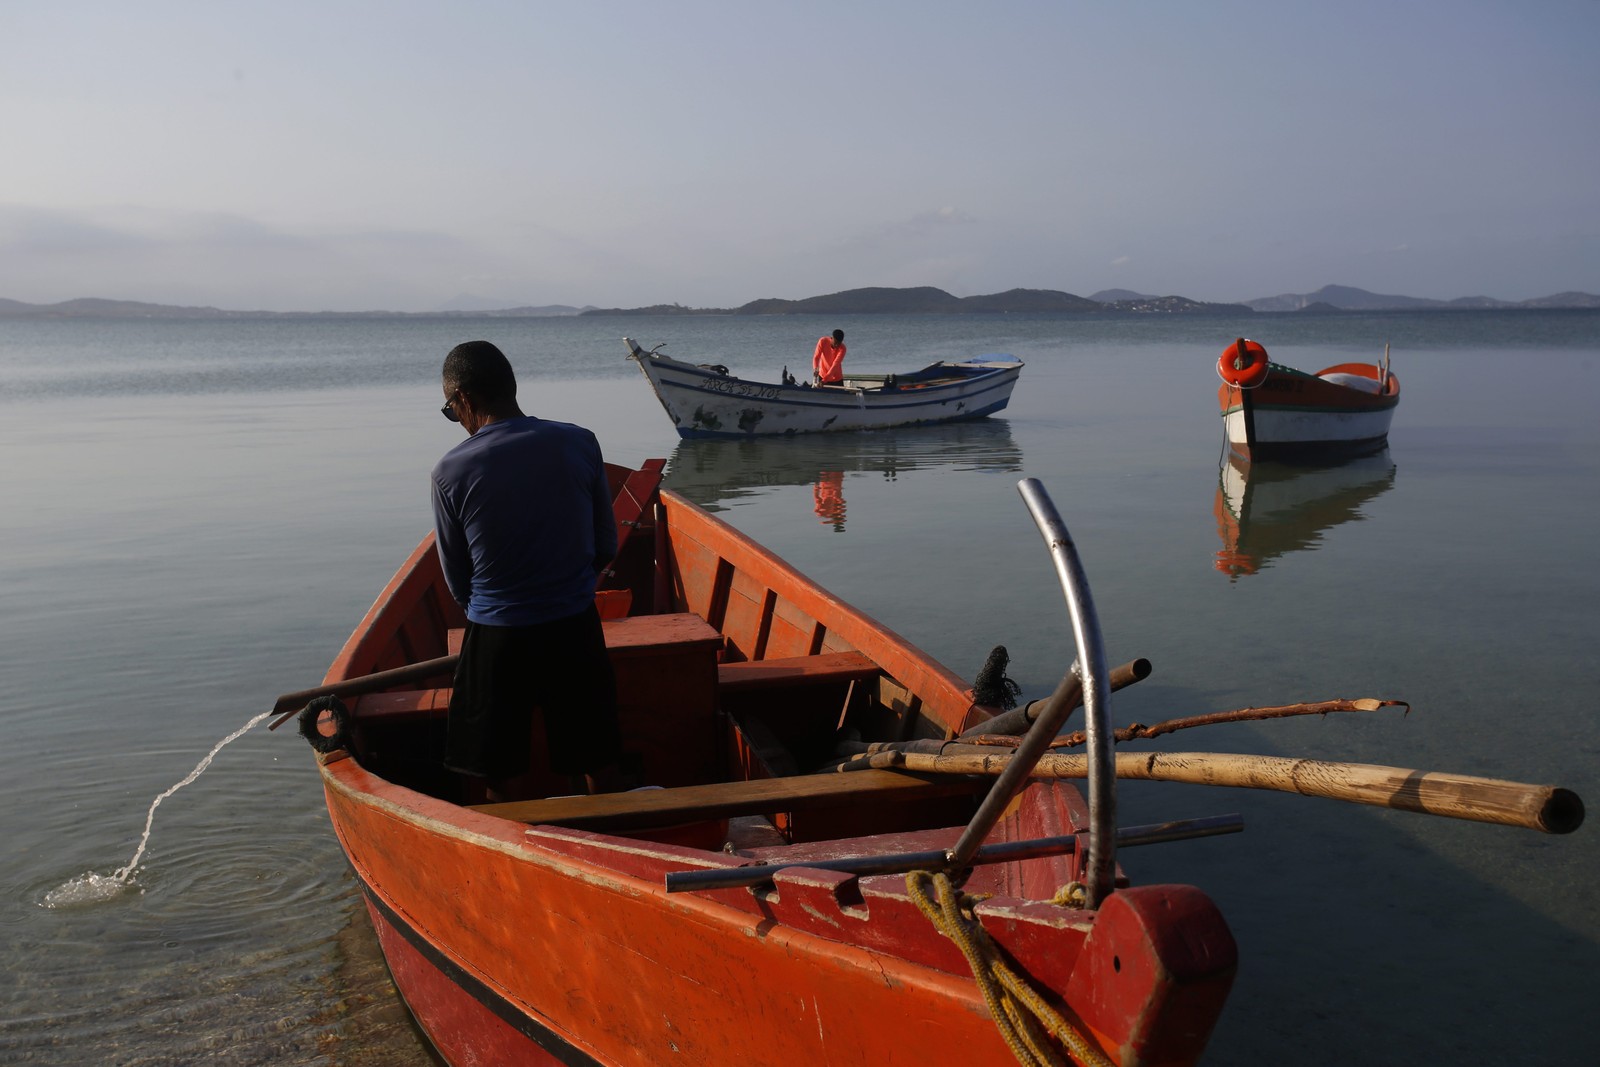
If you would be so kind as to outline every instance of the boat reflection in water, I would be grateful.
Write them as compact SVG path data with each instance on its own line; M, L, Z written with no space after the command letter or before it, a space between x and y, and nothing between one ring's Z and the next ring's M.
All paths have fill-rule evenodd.
M843 482L844 472L840 470L821 471L813 489L814 511L819 520L825 525L830 525L837 532L843 532L846 514L846 504L843 494Z
M1233 579L1260 571L1277 558L1292 552L1317 548L1327 530L1347 522L1362 519L1361 507L1393 487L1396 467L1387 449L1339 463L1297 464L1274 462L1249 462L1226 450L1213 507L1223 547L1215 556L1215 568Z
M743 439L686 439L679 442L670 458L665 485L709 511L719 511L742 499L784 486L813 486L813 512L819 522L843 533L847 507L845 495L846 476L879 474L888 482L914 470L950 469L974 471L1021 472L1024 461L1006 420L986 420L883 431L797 436L754 437Z

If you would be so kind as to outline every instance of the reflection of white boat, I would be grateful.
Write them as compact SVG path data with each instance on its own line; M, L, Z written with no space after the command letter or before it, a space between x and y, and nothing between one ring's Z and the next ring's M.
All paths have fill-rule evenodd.
M1332 465L1303 466L1269 462L1246 463L1231 452L1221 468L1214 509L1223 546L1215 558L1215 568L1234 577L1254 573L1286 553L1317 548L1325 532L1343 523L1362 520L1361 507L1393 487L1396 468L1386 447L1379 452Z
M896 434L813 435L802 437L750 437L737 440L686 439L678 443L669 461L666 484L673 490L713 513L740 499L781 486L812 486L817 518L828 525L843 528L845 476L878 475L890 482L911 471L927 469L1021 472L1023 456L1005 420L982 420L920 427Z
M636 360L681 437L739 437L874 429L982 418L1005 407L1024 364L1010 355L987 355L961 362L940 362L907 374L847 374L841 386L816 386L791 380L775 383L753 381L729 375L724 367L683 362L642 348L630 338L624 338L631 359Z
M1247 460L1307 458L1330 459L1375 451L1385 445L1400 391L1399 381L1388 369L1387 349L1384 364L1342 363L1311 374L1268 361L1266 350L1259 343L1240 338L1221 353L1216 367L1223 380L1217 394L1231 450Z

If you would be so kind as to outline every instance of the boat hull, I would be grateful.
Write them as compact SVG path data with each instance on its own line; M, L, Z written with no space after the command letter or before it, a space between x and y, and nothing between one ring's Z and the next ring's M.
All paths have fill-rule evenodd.
M1325 369L1314 375L1273 364L1264 380L1253 389L1225 383L1217 391L1230 451L1245 460L1300 460L1348 458L1377 451L1385 446L1400 392L1399 378L1372 364L1348 363ZM1340 385L1340 380L1371 385Z
M529 835L517 824L475 825L430 817L414 801L342 773L328 775L329 813L364 892L396 985L429 1041L450 1064L862 1063L937 1062L959 1047L965 1064L1014 1063L960 957L897 890L898 878L879 877L857 899L823 871L786 878L755 907L749 890L670 896L661 888L661 870L692 868L698 858L607 841L573 831ZM1157 886L1119 892L1090 920L1047 904L1033 907L1055 915L1009 916L997 906L995 927L1022 958L1043 960L1048 938L1084 991L1113 1002L1119 986L1142 990L1153 972L1171 981L1142 1021L1160 1024L1163 1037L1129 1046L1124 1033L1097 1034L1118 1064L1188 1063L1209 1032L1232 979L1232 943L1208 899L1189 887ZM1165 942L1174 918L1205 934L1180 947ZM868 943L837 941L845 933Z
M616 574L643 615L606 621L625 736L645 753L644 774L666 790L483 806L379 772L402 736L389 718L437 721L448 691L384 692L356 698L347 746L318 756L330 820L361 888L397 987L423 1030L448 1064L870 1063L946 1061L954 1048L966 1064L1014 1063L961 951L919 911L902 875L855 876L804 865L807 860L951 848L988 782L877 771L804 775L770 764L760 733L783 734L788 751L805 749L804 721L814 708L829 747L843 711L871 736L943 737L987 716L961 678L686 500L661 493L659 509L630 506L637 543L655 543L656 577ZM1196 1063L1232 983L1237 951L1224 921L1204 893L1187 886L1121 887L1092 912L1053 904L1057 889L1084 878L1086 847L977 869L965 888L989 896L976 910L983 932L1057 1011L1121 1067ZM329 684L444 651L455 629L431 540L425 539L370 610L327 674ZM1071 837L1089 822L1084 799L1068 781L1036 781L1019 794L991 835L995 842ZM714 794L777 791L764 842L736 841L734 809L688 805L697 815L648 820L639 813L697 781ZM774 864L769 885L668 893L667 873L746 866ZM819 671L851 666L850 683L819 684Z
M847 377L844 386L815 387L750 381L708 368L640 351L632 354L678 432L683 438L725 438L881 429L982 418L1005 409L1023 366L1019 361L938 364L915 374L901 376L890 386Z

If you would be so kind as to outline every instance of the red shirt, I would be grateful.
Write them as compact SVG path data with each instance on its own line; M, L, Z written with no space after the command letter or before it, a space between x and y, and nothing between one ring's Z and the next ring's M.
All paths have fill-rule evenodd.
M819 381L826 383L837 383L842 381L842 364L848 347L842 343L835 342L831 336L823 336L818 340L813 357L813 369Z

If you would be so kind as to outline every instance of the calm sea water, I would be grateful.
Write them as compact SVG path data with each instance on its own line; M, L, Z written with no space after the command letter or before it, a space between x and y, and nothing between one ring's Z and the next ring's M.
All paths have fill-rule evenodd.
M425 1064L429 1060L396 1002L325 815L312 758L292 732L249 731L161 807L132 886L108 899L49 908L47 894L90 871L107 875L131 860L150 802L280 693L310 685L428 523L425 473L461 432L438 416L437 365L454 342L487 336L513 356L528 411L592 426L615 461L670 457L670 482L969 677L1003 643L1029 696L1048 691L1071 659L1065 613L1049 562L1014 487L1025 474L1043 479L1082 550L1114 661L1146 655L1156 674L1112 702L1123 724L1257 704L1368 696L1407 699L1414 711L1209 728L1161 746L1348 760L1567 785L1600 805L1595 529L1600 526L1600 314L1468 312L1233 319L909 318L593 318L515 321L0 322L0 960L0 1062L69 1064ZM1600 960L1600 857L1593 824L1565 838L1256 792L1126 783L1119 796L1123 823L1241 811L1244 835L1126 852L1121 861L1135 880L1197 883L1219 902L1241 945L1240 977L1207 1059L1214 1064L1600 1063L1588 1007ZM845 327L855 369L898 371L943 358L1009 351L1029 364L1004 417L966 426L773 442L680 444L622 348L621 335L758 378L804 367L816 335ZM1269 472L1256 482L1246 527L1230 547L1212 361L1238 333L1263 341L1276 359L1307 370L1392 349L1404 396L1378 471ZM1218 554L1243 545L1255 573L1218 570Z

